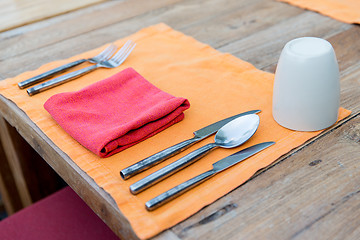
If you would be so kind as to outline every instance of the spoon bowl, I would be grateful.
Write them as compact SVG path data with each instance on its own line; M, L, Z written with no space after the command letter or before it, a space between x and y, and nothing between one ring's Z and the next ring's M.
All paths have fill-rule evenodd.
M215 136L215 144L219 147L228 148L232 148L238 146L242 144L252 137L257 130L260 122L259 116L255 114L250 114L245 116L240 117L228 123L218 130L217 134Z

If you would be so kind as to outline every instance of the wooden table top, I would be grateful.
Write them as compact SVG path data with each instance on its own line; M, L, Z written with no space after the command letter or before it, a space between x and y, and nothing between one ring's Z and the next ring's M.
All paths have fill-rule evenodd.
M46 63L71 56L100 46L133 33L147 26L162 22L222 52L228 52L243 60L250 62L259 69L274 73L281 50L287 41L298 37L307 36L321 37L328 40L334 47L339 64L341 77L341 106L352 111L351 116L345 121L327 130L319 136L277 160L274 164L260 172L246 183L184 221L158 235L155 239L360 239L360 233L360 40L360 26L343 23L317 13L272 0L210 0L206 1L194 0L160 0L156 1L136 0L123 0L121 1L106 1L24 25L0 32L0 80L15 76L25 71L32 70ZM130 226L121 214L113 200L64 154L59 148L47 141L45 136L15 104L0 95L0 113L45 160L87 203L122 239L137 239Z
M75 1L69 0L57 1L35 0L31 1L23 0L2 0L0 3L0 32L23 26L33 22L36 22L72 11L100 2L105 0L81 0Z

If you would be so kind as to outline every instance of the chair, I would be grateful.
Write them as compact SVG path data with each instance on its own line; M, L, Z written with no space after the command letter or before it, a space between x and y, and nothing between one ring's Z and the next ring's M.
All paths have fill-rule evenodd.
M27 207L5 219L0 222L0 240L9 240L63 240L99 240L103 239L108 240L120 240L111 230L86 204L70 187L65 187L57 192Z

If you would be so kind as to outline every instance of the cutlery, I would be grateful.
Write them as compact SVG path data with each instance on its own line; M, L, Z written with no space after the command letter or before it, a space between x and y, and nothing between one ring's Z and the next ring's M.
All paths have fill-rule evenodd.
M146 209L150 211L154 210L191 189L218 173L234 165L239 163L272 145L276 142L262 142L264 143L257 144L242 150L214 163L212 169L201 174L191 179L186 181L175 187L161 194L145 203Z
M62 84L77 78L86 74L96 69L101 67L106 68L113 68L117 67L123 63L129 55L134 48L136 44L129 40L125 44L114 56L108 60L105 60L95 65L91 66L72 72L53 79L35 86L27 90L28 95L31 96L46 90Z
M200 129L194 132L194 137L179 143L159 152L136 163L120 171L120 175L124 180L128 179L137 174L153 166L158 164L167 159L175 155L189 147L195 143L215 133L223 126L232 120L241 116L258 113L261 111L259 109L250 111L235 115L231 117L222 120Z
M69 69L87 61L91 63L98 63L105 60L109 59L113 54L116 50L116 46L112 44L109 46L99 54L97 56L87 59L81 59L61 66L31 78L18 83L18 88L23 89L47 79L64 72Z
M259 116L255 114L250 114L248 115L242 116L235 119L220 128L215 136L215 143L210 143L204 146L199 148L176 161L155 172L140 180L136 182L130 186L130 192L133 194L137 194L178 171L189 165L205 155L212 150L219 147L226 148L231 148L236 147L242 144L248 140L256 131L259 125Z

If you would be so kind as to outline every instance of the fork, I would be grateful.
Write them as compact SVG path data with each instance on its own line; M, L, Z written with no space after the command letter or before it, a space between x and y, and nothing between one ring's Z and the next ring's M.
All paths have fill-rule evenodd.
M64 75L48 81L35 86L27 90L28 95L31 96L64 83L77 78L86 74L96 69L101 67L106 68L113 68L117 67L123 63L132 51L136 45L136 44L129 40L124 45L113 57L108 60L105 60L95 65L84 68Z
M109 46L99 54L91 58L85 59L81 59L61 66L31 78L18 83L19 89L23 89L47 79L64 72L69 69L87 61L91 63L96 63L95 64L108 59L111 57L116 50L116 45L112 44Z

